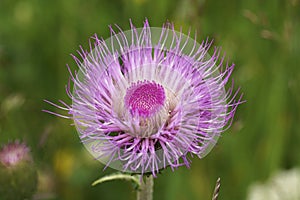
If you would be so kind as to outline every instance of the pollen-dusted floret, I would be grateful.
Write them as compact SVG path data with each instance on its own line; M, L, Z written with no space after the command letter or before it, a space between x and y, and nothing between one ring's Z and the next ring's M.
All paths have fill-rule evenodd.
M211 56L207 53L212 43L207 40L199 44L194 40L180 32L176 32L172 24L167 24L161 28L151 28L146 20L143 28L136 28L131 24L130 31L123 31L118 27L119 31L117 34L111 27L111 37L106 40L100 39L95 35L88 51L81 48L79 58L73 56L79 68L78 72L73 74L70 70L71 80L74 85L73 92L68 85L67 92L72 100L72 104L68 105L61 101L64 106L60 106L48 101L52 105L68 111L68 115L56 115L72 119L85 146L97 159L109 166L122 171L137 173L144 173L151 172L154 176L163 168L169 166L173 168L183 165L189 166L191 161L187 158L188 154L194 154L201 158L205 156L216 143L220 133L230 126L236 109L241 102L241 97L236 100L238 92L233 92L233 83L227 93L224 88L229 79L235 65L223 65L223 58L219 60L220 50L216 48Z

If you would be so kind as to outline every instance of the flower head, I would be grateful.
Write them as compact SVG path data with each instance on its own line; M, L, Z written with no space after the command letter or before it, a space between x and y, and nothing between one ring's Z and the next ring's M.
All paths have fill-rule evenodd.
M36 190L37 186L37 171L35 166L29 149L26 144L18 141L14 141L16 142L11 142L3 146L0 150L0 186L1 184L0 191L0 195L1 199L11 200L20 199L30 199Z
M79 52L81 59L73 56L80 69L74 75L70 71L72 81L74 85L73 94L68 86L67 92L73 102L70 106L61 101L64 107L48 102L60 108L68 111L69 116L55 115L73 119L81 139L89 151L99 160L109 166L124 171L138 173L150 172L154 175L162 168L169 166L173 168L183 165L189 166L190 161L187 157L188 154L194 154L201 158L205 156L216 143L218 138L225 128L229 127L240 99L235 100L237 92L233 93L233 86L226 92L224 88L233 70L233 65L222 66L223 59L218 63L220 51L216 48L212 56L207 55L212 42L205 41L200 44L182 33L175 31L173 25L168 24L161 28L151 28L146 20L143 28L135 28L131 23L131 30L116 33L111 27L111 37L105 40L93 37L94 43L90 45L90 52L82 48Z
M263 182L257 182L252 183L248 189L248 191L247 200L263 200L267 199L278 200L282 199L287 200L294 200L299 199L300 195L299 186L300 188L300 169L298 168L292 168L292 169L280 171L275 172L268 180L262 183Z
M31 157L29 152L29 148L23 143L21 143L18 141L14 142L13 142L6 144L8 145L3 146L1 150L0 151L0 163L5 166L7 167L11 167L15 166L24 161L31 161Z

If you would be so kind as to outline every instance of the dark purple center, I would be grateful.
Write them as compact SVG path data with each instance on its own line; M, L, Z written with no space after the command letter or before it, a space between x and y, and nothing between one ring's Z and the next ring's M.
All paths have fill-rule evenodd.
M154 82L144 81L139 81L139 82L132 84L132 86L128 88L125 97L125 105L132 115L137 115L143 117L150 117L158 111L164 104L165 99L165 95L164 88L160 85Z

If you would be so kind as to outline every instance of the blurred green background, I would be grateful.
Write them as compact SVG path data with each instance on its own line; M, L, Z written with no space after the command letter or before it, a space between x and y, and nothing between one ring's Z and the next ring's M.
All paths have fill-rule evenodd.
M138 27L142 26L143 19L148 18L151 26L160 26L168 20L175 23L177 31L181 26L186 34L189 27L197 31L198 43L208 37L214 40L214 45L221 46L229 61L235 63L236 67L233 75L236 86L241 86L246 102L238 108L233 125L220 139L218 144L208 156L201 160L194 158L190 169L183 167L173 172L169 168L155 179L154 199L179 200L210 199L217 177L221 177L222 183L220 194L222 200L245 199L250 184L256 181L264 181L276 170L293 168L300 165L300 115L300 0L213 0L209 1L201 0L103 0L99 1L93 0L0 0L0 145L16 139L24 140L31 148L39 173L39 186L35 199L77 200L86 199L136 199L130 183L121 181L109 182L94 187L90 184L97 178L115 171L111 169L103 170L103 165L91 157L81 144L74 127L69 125L73 122L41 112L42 109L56 109L43 102L43 98L54 101L61 99L69 103L64 87L68 81L68 74L65 64L70 64L73 70L77 67L69 54L76 52L80 45L88 49L88 39L95 33L104 38L109 37L108 24L118 24L125 30L129 29L129 18Z

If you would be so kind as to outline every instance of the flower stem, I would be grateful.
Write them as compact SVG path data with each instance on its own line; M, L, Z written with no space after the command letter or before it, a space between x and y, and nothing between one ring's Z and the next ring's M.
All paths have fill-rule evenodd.
M219 177L216 182L216 183L213 195L212 200L218 200L219 193L221 184L220 179L220 177Z
M154 186L153 176L151 175L147 176L140 177L140 183L141 181L140 188L137 192L137 200L152 200L153 198L153 184Z

